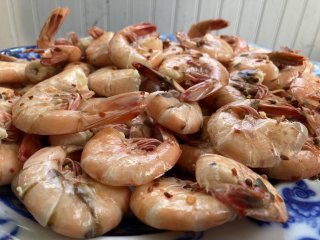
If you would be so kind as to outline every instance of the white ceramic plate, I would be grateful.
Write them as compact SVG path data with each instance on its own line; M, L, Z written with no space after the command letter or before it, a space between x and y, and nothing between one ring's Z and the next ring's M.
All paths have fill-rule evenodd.
M285 200L289 214L289 218L288 222L283 224L262 222L246 218L240 219L204 232L176 232L160 231L147 226L142 223L132 215L126 217L117 228L103 236L95 239L155 239L196 240L200 239L231 240L237 240L241 239L252 240L320 240L320 181L315 181L303 180L295 183L281 184L277 185L277 188ZM10 187L0 187L0 240L19 239L23 240L48 239L68 239L54 233L49 229L40 226L27 211L11 192ZM22 58L30 59L37 57L34 53L27 54L23 52L27 47L19 47L5 50L0 52ZM163 40L166 38L173 39L173 34L162 35ZM320 76L319 64L315 69L315 73Z

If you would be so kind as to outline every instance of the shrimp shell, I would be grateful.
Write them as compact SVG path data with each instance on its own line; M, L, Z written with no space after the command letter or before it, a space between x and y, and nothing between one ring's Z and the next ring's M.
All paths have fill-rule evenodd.
M24 165L22 170L15 178L12 184L12 190L38 222L43 226L48 226L54 231L63 235L75 238L88 238L100 235L110 230L119 224L123 214L127 208L129 200L129 189L125 187L112 187L100 184L94 181L84 174L78 175L67 169L64 165L72 160L66 160L66 152L59 146L57 147L49 147L41 149L28 159Z
M134 190L130 200L130 208L139 219L148 225L160 229L179 231L202 231L225 223L234 220L236 217L235 211L220 201L200 190L193 191L194 182L172 178L164 178L145 185L139 186Z
M137 142L137 144L130 139L126 139L122 133L115 129L111 128L105 128L99 132L86 144L81 157L81 165L85 172L98 181L104 184L115 186L122 186L139 185L147 183L162 175L174 166L180 155L181 151L177 142L172 135L165 133L163 142L150 150L141 149ZM142 139L148 144L148 139Z

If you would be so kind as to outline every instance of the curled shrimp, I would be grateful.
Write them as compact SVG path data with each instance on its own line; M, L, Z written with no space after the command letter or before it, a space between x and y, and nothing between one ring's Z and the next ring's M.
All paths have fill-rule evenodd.
M188 36L191 38L202 37L209 32L215 30L219 30L228 27L229 23L226 20L222 19L207 19L209 20L204 20L196 23L191 26L188 32Z
M305 179L314 177L318 177L320 173L320 152L319 147L315 145L311 139L309 139L298 153L287 160L282 160L277 166L270 168L265 168L260 170L260 172L264 173L270 178L282 180L292 181L296 181L301 179Z
M128 206L129 198L129 189L125 187L112 187L104 185L94 181L82 172L80 166L75 162L67 158L67 152L61 147L49 147L41 149L25 162L22 170L15 178L12 184L12 190L15 194L39 223L43 226L48 226L54 231L63 235L75 238L88 238L101 235L117 226Z
M19 145L16 143L3 143L3 141L0 145L0 186L11 184L12 180L17 173L21 170L23 163L24 162L19 161L18 158L18 153Z
M52 135L73 133L87 130L93 127L108 123L123 122L133 118L138 115L143 110L144 104L144 92L135 92L122 94L109 98L93 98L89 99L92 95L88 88L88 81L83 71L79 66L66 70L53 77L39 83L33 87L16 102L13 108L13 122L16 127L27 133L43 135Z
M257 69L261 70L264 74L264 82L269 82L275 79L279 76L279 70L277 66L270 60L267 53L251 52L245 52L233 58L230 65L229 66L229 70L230 72L250 69L252 70Z
M148 66L153 68L159 65L163 58L163 52L162 54L163 45L158 33L156 33L156 26L150 23L141 23L129 26L115 33L109 44L109 56L111 60L117 67L122 68L133 68L132 65L133 62L137 62L142 63Z
M181 151L175 138L170 134L161 129L162 142L156 139L140 138L126 139L122 133L113 128L105 128L99 132L86 144L81 157L81 165L85 172L94 179L102 183L114 186L135 186L144 184L150 182L163 174L174 166L178 159Z
M244 100L246 101L235 102L227 105L221 108L215 113L211 117L208 123L208 130L213 146L216 151L224 156L232 158L250 167L271 167L279 164L281 158L283 159L290 158L300 151L308 136L308 130L304 125L298 122L292 122L284 120L277 120L265 117L267 116L258 112L255 107L258 109L259 102L255 100Z
M28 80L28 78L25 73L25 70L28 64L28 62L10 62L0 61L0 83L12 83L27 82Z
M175 91L169 91L167 92L161 91L150 93L150 95L146 98L146 110L149 116L150 116L157 122L161 125L177 133L186 134L194 133L198 131L202 127L203 118L201 110L197 102L190 102L190 103L179 100L179 93Z
M180 231L203 231L230 221L234 220L237 216L234 210L203 191L198 189L196 183L186 180L182 180L170 177L172 178L164 178L135 188L130 200L130 208L140 220L150 226L160 229Z
M286 222L288 218L288 216L284 201L277 191L267 180L240 163L228 158L215 154L201 155L196 164L196 178L199 185L205 188L207 192L212 192L215 197L221 201L235 208L240 215L250 216L259 220L267 221Z
M214 36L208 33L202 37L196 38L189 38L186 34L182 32L177 32L176 36L182 46L188 49L191 49L196 50L200 52L208 54L211 57L216 59L221 62L229 62L232 58L234 54L233 51L232 47L224 40L218 36Z
M159 68L159 72L164 75L172 79L189 87L184 93L183 91L181 98L186 101L197 101L209 96L228 84L229 73L226 69L221 63L216 60L211 58L207 55L196 51L189 51L189 52L175 56L169 57L163 61Z
M113 64L112 63L109 56L109 45L110 41L114 35L114 33L112 32L106 32L101 29L97 27L93 27L88 30L93 40L86 49L85 51L87 62L95 66L101 67L109 65Z
M123 93L129 92L138 91L140 86L141 80L140 76L137 70L133 69L114 69L114 67L105 67L99 69L88 76L89 88L99 95L108 97Z

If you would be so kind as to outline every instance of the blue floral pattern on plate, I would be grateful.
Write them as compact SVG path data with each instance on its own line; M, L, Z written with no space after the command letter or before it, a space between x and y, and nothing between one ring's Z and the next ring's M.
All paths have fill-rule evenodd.
M193 233L195 232L178 233L170 235L164 235L163 239L189 240L210 239L221 236L226 240L231 240L240 239L238 233L239 229L238 225L244 224L249 230L242 235L243 238L250 240L256 239L252 233L255 231L259 232L259 240L275 239L298 240L320 240L320 183L315 181L304 180L289 184L280 184L278 188L286 203L289 214L289 219L285 224L267 223L253 220L244 220L244 223L240 222L231 223L229 226L217 227L212 231ZM0 187L0 240L15 239L39 239L38 235L34 236L35 232L41 235L41 239L57 239L57 235L52 235L49 230L43 229L35 223L35 220L19 201L15 197L12 193L9 187ZM106 234L108 236L122 236L118 239L128 238L135 239L146 236L141 234L161 234L165 232L145 225L130 213L116 229ZM10 55L19 58L30 60L39 58L38 54L32 53L26 53L25 50L34 47L34 45L3 50L0 53ZM170 34L165 34L161 36L162 40L168 39L172 41L176 41L174 35ZM315 63L314 73L320 76L320 69L318 63ZM266 238L262 234L266 229L268 233ZM295 229L299 229L299 232L291 233ZM28 227L31 223L31 230ZM37 229L32 232L32 228ZM104 239L103 237L98 239Z

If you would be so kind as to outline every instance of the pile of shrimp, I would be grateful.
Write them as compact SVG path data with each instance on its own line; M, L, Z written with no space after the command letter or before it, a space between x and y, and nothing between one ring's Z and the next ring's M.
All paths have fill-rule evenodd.
M12 191L39 223L60 234L75 238L87 238L102 235L116 227L129 210L144 223L158 229L184 231L202 231L246 216L264 221L287 222L288 216L283 199L268 179L291 181L308 178L317 179L320 171L320 79L312 74L313 66L309 60L295 51L285 47L276 52L250 48L245 40L237 36L214 35L209 32L227 27L229 23L222 19L211 19L193 24L188 33L176 32L177 42L161 40L154 24L145 22L125 27L117 32L109 32L95 26L88 30L89 36L81 38L74 32L64 39L55 39L55 35L69 13L69 9L58 7L52 12L41 31L35 48L27 50L40 54L40 60L27 61L4 55L0 56L0 158L0 185L11 184Z

